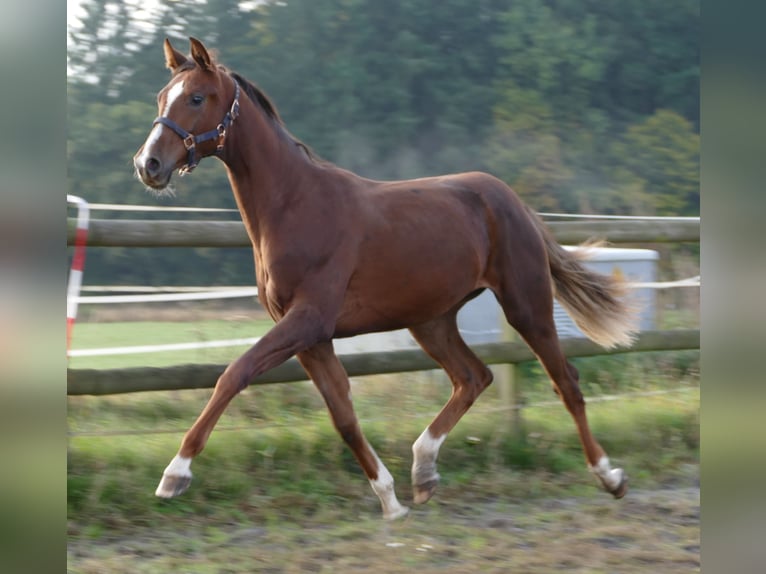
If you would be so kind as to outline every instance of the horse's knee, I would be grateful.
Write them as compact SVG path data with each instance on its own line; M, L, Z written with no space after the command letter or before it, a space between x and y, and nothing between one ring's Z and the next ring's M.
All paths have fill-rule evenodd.
M227 396L234 396L247 388L251 381L251 376L246 372L247 370L239 361L235 361L228 366L218 379L214 388L216 392L225 394Z

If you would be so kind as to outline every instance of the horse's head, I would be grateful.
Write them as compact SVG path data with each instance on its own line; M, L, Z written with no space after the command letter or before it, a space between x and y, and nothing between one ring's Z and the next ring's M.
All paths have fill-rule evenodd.
M160 190L168 186L173 171L177 169L182 175L192 170L202 158L222 151L227 130L238 114L239 106L239 86L235 80L217 66L202 43L194 38L190 38L190 57L185 56L173 48L167 38L164 43L165 62L172 74L171 80L157 95L159 113L145 142L134 156L134 164L138 177L149 187Z

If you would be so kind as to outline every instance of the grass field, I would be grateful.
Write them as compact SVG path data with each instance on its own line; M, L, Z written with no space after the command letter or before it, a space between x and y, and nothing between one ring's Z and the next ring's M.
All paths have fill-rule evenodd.
M592 429L616 465L623 466L631 477L631 491L621 502L600 491L586 469L572 419L556 399L538 364L523 365L523 433L513 434L498 386L491 386L452 432L439 455L442 482L433 500L396 524L382 523L379 503L357 465L331 425L321 399L309 382L251 387L234 400L193 466L195 477L188 493L166 502L152 496L159 476L209 395L208 389L97 397L69 397L68 483L69 572L216 572L505 572L509 571L640 572L686 572L699 570L699 401L698 352L612 356L577 360ZM365 433L394 476L399 499L407 505L410 495L411 444L449 396L450 385L439 372L369 377L351 382L355 403ZM258 336L270 322L209 321L171 324L147 322L77 325L74 348L85 348ZM203 357L174 353L128 357L90 358L69 362L75 368L201 362ZM597 396L648 391L665 393L597 402ZM238 350L222 349L226 356L205 356L205 362L227 362Z
M104 323L77 323L73 332L72 349L91 349L201 342L259 337L265 334L274 324L270 319L245 320L220 320L181 321L173 322L161 321L123 321ZM159 367L185 363L227 363L246 350L250 345L236 347L214 348L179 351L87 357L75 357L69 360L70 368L112 368L142 366Z

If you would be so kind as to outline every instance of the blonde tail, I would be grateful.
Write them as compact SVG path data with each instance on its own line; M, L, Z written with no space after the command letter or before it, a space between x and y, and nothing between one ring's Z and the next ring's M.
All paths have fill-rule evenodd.
M601 244L590 242L581 245L576 251L568 251L557 242L540 218L530 208L528 210L544 240L554 286L554 296L568 313L582 332L590 339L606 348L631 345L637 333L637 308L627 302L627 290L625 282L615 277L592 271L581 263L589 258L589 250Z

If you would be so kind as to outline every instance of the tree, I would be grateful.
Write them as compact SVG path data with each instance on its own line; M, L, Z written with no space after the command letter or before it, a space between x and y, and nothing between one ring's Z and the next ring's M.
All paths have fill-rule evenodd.
M489 40L498 28L501 3L495 0L452 0L439 3L437 10L430 0L406 0L385 3L371 0L297 0L289 2L268 2L254 14L255 23L250 33L254 56L247 64L265 75L253 78L273 97L290 129L325 157L368 176L386 178L419 176L451 170L481 167L481 141L490 125L494 93L491 80L497 60L497 49Z
M273 99L290 131L327 159L363 175L387 180L477 169L489 170L509 183L536 209L606 213L697 213L699 146L699 0L624 0L616 3L599 0L400 0L294 0L178 2L167 0L140 6L118 0L84 0L84 25L68 32L68 191L94 202L143 203L142 188L133 177L131 157L144 140L156 113L155 95L168 79L160 44L166 35L183 51L191 34L221 53L223 63L258 84ZM201 250L181 258L174 251L131 252L132 265L126 265L118 249L89 256L92 279L97 268L102 281L160 282L187 275L209 281L208 269L222 270L212 279L222 283L251 281L252 261L245 250L222 266L223 254ZM235 208L222 165L210 158L189 178L174 178L178 198L152 198L150 202Z
M619 179L641 183L651 199L656 213L662 215L699 215L699 153L700 139L690 122L675 112L667 110L658 110L655 114L629 127L620 145L616 147L618 166L624 169Z
M553 110L542 100L538 92L509 84L505 89L503 98L494 109L495 121L494 129L487 146L487 164L491 171L508 183L526 201L537 210L568 210L563 192L572 174L562 161L561 142L556 134Z

